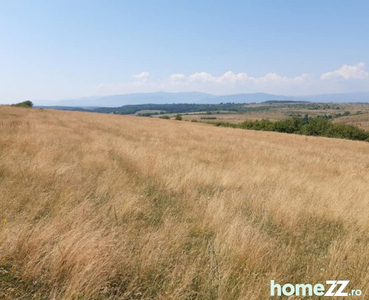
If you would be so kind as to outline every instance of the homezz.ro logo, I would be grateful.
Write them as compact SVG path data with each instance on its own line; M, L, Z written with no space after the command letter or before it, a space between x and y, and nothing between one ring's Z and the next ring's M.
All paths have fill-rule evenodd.
M319 283L314 285L308 284L298 284L294 285L289 283L282 285L278 284L273 280L271 280L270 285L270 296L293 296L291 295L299 296L343 296L361 296L363 292L359 289L349 291L348 292L346 288L350 281L348 280L326 280L327 289L323 284Z

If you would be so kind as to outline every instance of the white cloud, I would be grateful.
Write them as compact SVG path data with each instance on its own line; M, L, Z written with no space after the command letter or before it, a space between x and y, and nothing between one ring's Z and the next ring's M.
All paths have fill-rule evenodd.
M185 79L186 78L184 74L173 74L169 76L169 81L173 83L179 82Z
M322 74L321 77L322 80L339 79L362 79L369 78L369 73L364 70L365 66L366 65L362 62L361 62L356 65L350 66L345 64L338 70L333 71Z
M176 73L171 75L166 79L162 81L154 81L148 79L149 75L146 71L132 76L137 80L113 84L100 84L95 89L99 94L116 93L151 92L160 91L178 92L193 91L199 91L217 94L257 92L261 91L273 93L293 93L299 90L306 82L311 81L311 77L306 74L295 77L286 77L271 73L261 77L251 77L244 73L236 73L229 71L218 77L206 72L197 72L186 76L180 73Z
M236 74L233 72L232 71L228 71L217 79L217 82L229 82L233 83L240 82L247 80L249 78L247 74L245 73L240 73Z
M187 79L190 82L195 82L212 83L216 83L220 84L225 83L234 83L238 82L241 83L245 81L249 78L247 74L245 73L240 73L236 74L232 71L228 71L222 75L218 77L217 77L205 72L201 72L195 73L189 76Z
M344 65L341 69L325 73L318 77L307 74L303 74L293 77L283 76L276 73L269 73L263 76L251 76L243 72L237 73L230 71L218 76L205 72L196 72L192 74L186 75L179 73L173 74L162 80L152 80L148 72L143 72L132 76L135 80L112 84L101 84L94 89L97 94L151 92L161 91L176 92L196 91L217 94L226 94L245 93L262 92L275 94L296 95L304 95L324 93L334 93L349 92L369 90L369 73L365 71L365 63L360 63L352 66ZM338 79L352 79L350 80L336 80Z
M229 71L218 77L205 72L201 72L195 73L187 77L182 76L181 78L182 82L193 83L198 83L220 85L224 86L229 85L233 86L238 84L239 85L252 85L271 84L278 83L276 84L287 83L302 83L308 81L312 79L310 75L306 74L302 74L301 76L293 77L285 77L272 73L267 74L261 77L251 77L244 73L236 73ZM176 75L177 74L172 74L169 78Z
M214 78L211 74L204 72L198 72L200 73L195 73L189 76L187 79L190 82L201 82L199 83L214 82L215 80L215 76Z
M143 80L147 79L150 75L148 72L143 72L136 74L132 75L133 78Z

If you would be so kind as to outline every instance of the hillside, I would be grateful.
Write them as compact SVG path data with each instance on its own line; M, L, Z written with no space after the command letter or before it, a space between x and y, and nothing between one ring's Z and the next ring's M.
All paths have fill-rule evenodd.
M361 113L363 114L358 114L350 116L343 117L338 119L334 120L335 123L339 123L353 125L361 128L365 130L369 130L369 113Z
M362 295L368 295L369 241L368 197L369 193L369 143L363 142L217 127L198 123L127 116L8 107L3 106L0 112L0 299L161 299L243 299L252 300L269 299L271 279L281 283L320 283L329 280L350 280L350 288L362 289Z

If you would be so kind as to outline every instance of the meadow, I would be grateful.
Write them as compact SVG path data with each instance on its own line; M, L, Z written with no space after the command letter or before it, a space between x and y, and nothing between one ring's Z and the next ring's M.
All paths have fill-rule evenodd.
M177 107L172 104L171 110L179 109L174 113L165 110L165 105L161 107L164 111L152 110L145 110L137 111L135 115L157 117L161 118L164 116L174 117L178 113L182 114L182 118L187 121L206 122L210 120L216 120L216 122L221 122L237 124L247 121L263 120L276 121L284 120L296 116L304 117L306 115L312 118L317 117L326 117L337 123L353 125L365 130L369 130L369 107L368 103L317 103L309 102L303 103L293 102L274 101L255 104L235 104L209 105L201 111L196 111L190 106L186 112L186 107ZM155 105L151 105L151 109L155 108ZM120 113L118 109L115 113Z
M353 125L363 129L369 131L369 113L363 113L363 114L348 116L340 118L334 120L334 123L340 123L344 124Z
M365 142L219 127L199 123L128 116L1 106L0 114L0 299L238 299L253 300L270 299L270 280L280 283L323 283L327 280L350 280L350 288L362 290L361 300L369 296L369 184L369 144ZM305 296L288 299L311 299Z

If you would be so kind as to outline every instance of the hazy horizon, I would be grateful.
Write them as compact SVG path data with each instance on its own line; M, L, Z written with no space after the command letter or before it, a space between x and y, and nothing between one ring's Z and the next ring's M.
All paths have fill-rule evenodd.
M295 97L300 98L304 97L315 96L331 95L338 94L336 95L354 94L369 93L369 91L358 91L338 93L324 93L318 94L314 93L310 94L277 94L262 92L253 92L247 93L249 92L239 93L231 93L217 94L209 92L202 92L193 90L189 90L191 91L177 92L160 91L148 92L143 92L121 93L110 94L94 95L87 95L78 97L66 98L42 99L26 99L24 100L49 101L60 101L67 100L82 99L108 97L120 96L133 95L156 94L161 94L159 93L168 94L200 94L209 95L217 97L226 96L243 95L241 94L250 95L255 94L255 95L259 94L278 95L276 96Z
M339 94L322 94L298 96L294 95L280 95L265 93L247 93L235 94L215 95L210 93L194 92L167 92L162 91L153 93L140 93L120 94L97 96L74 98L54 100L33 100L34 105L44 107L50 106L81 107L118 107L126 105L157 104L177 104L181 103L208 104L231 103L260 103L268 101L301 101L327 103L329 102L342 103L358 103L369 102L369 92L337 93Z

